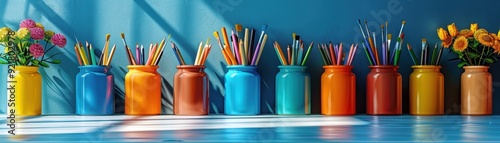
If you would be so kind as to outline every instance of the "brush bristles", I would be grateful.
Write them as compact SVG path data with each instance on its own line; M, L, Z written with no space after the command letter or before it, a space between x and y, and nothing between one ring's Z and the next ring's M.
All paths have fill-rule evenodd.
M120 34L123 39L125 39L125 37L124 33L122 33Z
M213 31L214 38L215 36L218 40L219 36L219 34L216 30L214 33Z
M243 28L241 24L237 24L235 25L236 31L240 32L241 30L242 32L242 28Z
M422 42L426 42L426 39L424 38L423 37Z
M384 25L381 25L381 29L384 29Z
M262 25L262 31L266 31L266 30L268 26L269 25L264 25L266 24Z
M393 38L392 37L392 34L388 34L387 37L389 39Z
M402 21L402 24L405 24L406 22L407 21Z
M106 34L106 41L109 41L110 37L110 34Z

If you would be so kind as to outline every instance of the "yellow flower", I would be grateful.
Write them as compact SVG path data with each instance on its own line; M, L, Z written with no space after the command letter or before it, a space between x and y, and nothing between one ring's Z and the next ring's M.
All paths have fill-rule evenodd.
M26 28L21 28L16 32L15 36L20 39L23 40L25 40L29 38L30 37L30 33L28 29Z
M481 34L479 35L477 40L480 41L478 42L485 46L490 47L494 44L495 40L495 38L493 38L490 34L486 33Z
M500 31L499 29L497 36L497 40L500 40Z
M4 28L0 28L0 42L7 42L8 38L9 35L7 34L11 31L10 28L6 27L2 27Z
M38 27L42 29L44 31L45 31L44 28L44 26L40 23L37 22L36 25L36 27Z
M479 35L485 33L489 33L484 29L478 29L478 30L473 33L475 34L473 34L475 39L479 39L478 38Z
M464 29L460 31L458 36L461 36L470 37L475 33L468 29Z
M4 48L4 53L8 53L9 52L9 48L7 47Z
M449 38L444 41L442 41L442 46L445 48L449 48L450 47L452 43L452 39L450 38Z
M437 33L439 38L440 38L441 41L445 41L445 40L449 39L450 36L447 31L442 28L438 28L440 29L437 29Z
M447 26L449 33L452 37L454 37L458 35L458 31L454 23L451 24Z
M468 41L466 37L462 36L458 37L455 41L453 45L453 48L454 50L462 52L463 51L468 47Z
M493 48L495 53L500 53L500 41L495 41L495 42L492 48Z
M473 33L474 32L478 29L478 24L476 23L474 23L470 25L470 29Z
M491 35L495 40L499 40L496 34L494 33L490 33L490 37Z

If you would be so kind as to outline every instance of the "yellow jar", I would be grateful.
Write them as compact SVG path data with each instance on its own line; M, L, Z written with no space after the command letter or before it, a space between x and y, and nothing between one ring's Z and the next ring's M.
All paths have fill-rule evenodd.
M440 115L444 114L444 77L440 70L441 66L423 65L413 66L411 67L414 69L410 76L409 90L410 94L410 114L417 115Z
M35 66L15 66L14 70L15 74L14 78L8 78L9 83L7 85L14 85L14 91L10 89L7 90L9 93L14 92L15 97L15 106L13 106L15 110L15 115L22 116L36 116L41 114L41 106L42 100L41 102L42 92L42 78L38 71L39 67ZM6 112L10 112L10 110ZM11 108L13 107L8 107Z

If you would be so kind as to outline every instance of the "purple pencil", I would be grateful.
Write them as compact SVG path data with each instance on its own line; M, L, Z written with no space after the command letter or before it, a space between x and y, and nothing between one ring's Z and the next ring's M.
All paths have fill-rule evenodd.
M252 60L251 65L255 65L257 60L258 54L260 50L261 44L266 28L267 30L267 25L263 24L265 25L262 25L261 30L262 30L257 46L256 46L254 54Z
M234 55L235 55L237 59L237 63L241 64L241 60L239 52L239 50L237 42L237 38L234 32L234 28L231 32L232 37L231 35L231 37L232 39Z
M140 63L139 64L141 63L140 59L141 60L140 56L141 54L140 53L139 46L140 45L136 44L136 50L135 48L136 52L135 55L136 53L136 63Z
M387 55L386 57L387 52L386 49L387 51L385 43L386 42L382 42L382 58L383 62L382 60L383 64L382 62L383 65L387 65Z

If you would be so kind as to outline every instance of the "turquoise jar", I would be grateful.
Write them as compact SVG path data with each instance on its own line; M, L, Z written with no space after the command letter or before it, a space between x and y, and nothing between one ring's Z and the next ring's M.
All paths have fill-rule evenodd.
M276 104L275 106L276 110L276 114L310 114L311 104L310 97L310 77L306 70L307 67L303 66L277 66L280 70L276 77L276 100Z
M260 100L261 96L260 91L260 75L256 72L257 68L256 66L248 66L236 65L234 66L227 66L228 71L225 75L225 94L224 113L227 115L255 115L260 114Z
M114 113L114 80L113 76L110 72L110 67L100 66L79 66L80 72L76 76L76 114L83 115L106 115Z

